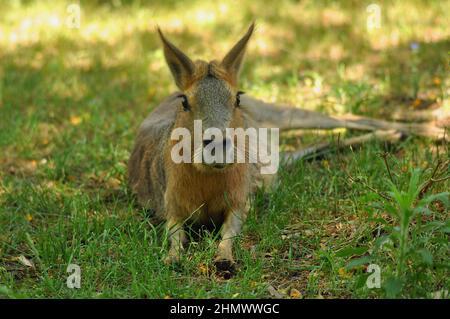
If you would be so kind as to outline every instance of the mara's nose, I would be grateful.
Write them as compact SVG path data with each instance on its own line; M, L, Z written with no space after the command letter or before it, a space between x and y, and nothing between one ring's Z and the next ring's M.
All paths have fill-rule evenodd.
M227 164L225 163L231 164L229 159L231 155L232 158L232 151L231 153L233 147L232 140L228 138L222 139L203 139L203 146L204 148L208 146L208 150L213 158L210 164ZM217 153L221 152L222 154ZM209 160L206 162L210 162Z
M226 149L230 144L231 146L231 140L228 138L224 138L222 141L214 139L213 140L209 139L204 139L203 142L203 147L205 147L207 146L213 142L214 142L215 147L220 146L221 143L224 149Z
M211 144L211 148L221 148L225 151L226 151L231 148L232 144L232 143L231 139L227 138L222 139L224 140L219 140L215 139L211 140L212 139L204 139L203 142L203 147L205 147Z
M205 139L204 141L203 139L203 147L205 147L209 145L213 140L209 139Z

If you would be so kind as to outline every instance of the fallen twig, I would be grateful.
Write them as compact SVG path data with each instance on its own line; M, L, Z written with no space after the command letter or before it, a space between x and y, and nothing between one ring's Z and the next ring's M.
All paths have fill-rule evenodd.
M387 169L390 180L394 185L394 181L389 164L387 160L387 156L390 154L386 152L382 153L381 155L384 161L386 169Z
M450 178L450 176L448 176L442 177L442 176L447 170L449 163L450 165L450 160L443 161L439 160L438 161L433 171L431 176L427 182L425 182L421 189L419 193L419 198L422 198L432 186L435 183L444 181Z

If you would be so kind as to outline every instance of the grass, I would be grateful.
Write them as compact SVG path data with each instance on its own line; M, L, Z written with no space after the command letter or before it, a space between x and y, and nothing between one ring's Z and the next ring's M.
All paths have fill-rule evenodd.
M438 161L445 162L449 157L449 145L435 144L423 138L409 138L394 146L370 143L360 149L334 153L314 161L302 161L289 168L281 167L278 186L268 195L256 194L242 235L237 239L236 253L241 271L229 281L214 275L211 263L217 243L214 234L207 233L189 246L181 268L166 267L162 260L168 249L162 225L152 224L151 218L138 205L126 185L126 165L138 125L153 107L175 88L164 60L154 27L158 23L169 37L193 57L219 58L241 34L253 18L257 20L258 30L250 45L241 83L243 90L265 100L284 102L333 114L349 112L384 118L418 109L438 107L449 108L448 52L450 48L447 13L450 9L445 1L377 1L382 10L381 28L368 32L366 28L366 2L290 1L282 0L269 5L252 1L222 1L218 4L137 1L81 1L82 17L80 30L65 27L67 1L14 1L1 4L0 43L0 297L23 298L141 297L146 298L272 298L270 286L284 297L325 298L442 297L449 288L449 213L446 193L425 203L420 201L450 189L449 179L434 183L420 196L415 193L431 178ZM284 149L330 139L329 135L319 131L284 136ZM67 267L71 262L81 267L81 289L70 289L66 287ZM381 271L381 288L369 289L366 284L368 264L378 265ZM405 225L402 218L413 211L415 215ZM410 194L408 205L401 205L404 194ZM386 152L392 181L382 155ZM448 166L441 169L443 176L450 173Z

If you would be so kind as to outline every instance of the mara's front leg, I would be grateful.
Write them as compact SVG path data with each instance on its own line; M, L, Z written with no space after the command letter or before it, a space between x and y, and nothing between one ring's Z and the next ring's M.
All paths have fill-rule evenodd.
M248 208L247 205L244 209L234 210L229 211L225 218L221 231L221 240L218 246L218 250L214 262L218 270L234 270L235 262L233 256L233 241L240 232L243 224L246 218Z
M178 219L174 217L168 217L166 225L167 233L168 233L169 241L170 246L168 254L164 261L167 264L171 264L176 263L180 261L181 254L183 250L183 244L186 239L186 234L183 226L183 222Z
M182 213L183 212L182 208L178 205L177 198L173 196L174 192L166 191L164 196L166 227L166 229L169 241L169 250L167 255L164 260L165 264L170 264L179 262L182 253L184 249L183 245L186 240L186 234L184 229L185 217Z

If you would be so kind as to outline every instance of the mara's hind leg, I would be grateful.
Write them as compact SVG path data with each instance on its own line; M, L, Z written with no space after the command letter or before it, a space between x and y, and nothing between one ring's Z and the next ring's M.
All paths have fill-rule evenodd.
M405 135L410 135L425 136L437 140L441 140L448 141L449 138L445 128L437 126L432 122L424 123L409 123L393 122L353 115L333 116L326 115L321 113L275 103L267 103L243 94L241 97L241 103L243 107L253 120L257 122L259 127L275 127L281 130L300 129L324 129L345 128L359 130L370 131L383 130L381 131L395 130L400 132Z

